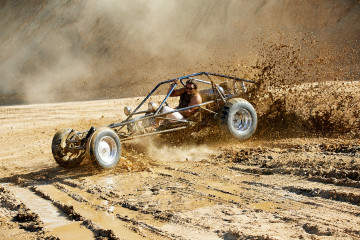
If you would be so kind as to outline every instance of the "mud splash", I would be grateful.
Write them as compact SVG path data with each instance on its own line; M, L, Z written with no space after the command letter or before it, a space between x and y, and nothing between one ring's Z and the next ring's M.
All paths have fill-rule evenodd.
M168 146L156 147L154 146L147 150L149 155L150 159L165 161L190 161L197 162L205 160L214 155L217 154L217 151L206 146L184 146L172 147Z
M143 138L140 140L136 140L126 144L125 146L126 150L126 158L140 158L144 160L148 159L148 163L156 161L191 161L198 162L210 158L218 153L216 149L209 146L205 144L197 144L199 137L193 135L189 132L187 132L188 136L182 139L186 138L185 142L181 141L174 143L166 141L172 137L170 136L160 136ZM199 133L203 135L206 135L206 133Z
M273 34L269 39L258 38L258 44L259 54L256 63L243 69L248 76L258 82L249 91L250 99L256 107L260 118L259 125L260 132L264 132L260 135L284 135L298 134L302 132L314 132L326 136L337 134L348 134L354 138L360 135L360 123L359 119L360 113L360 73L355 69L360 69L359 60L360 53L358 48L345 47L341 49L321 41L311 34L304 34L294 37L282 34ZM249 65L243 62L243 66Z

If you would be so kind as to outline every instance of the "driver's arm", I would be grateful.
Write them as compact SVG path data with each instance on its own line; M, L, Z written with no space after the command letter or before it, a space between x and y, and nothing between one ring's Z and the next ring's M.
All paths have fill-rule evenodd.
M186 90L186 88L182 88L178 89L174 89L172 93L171 92L170 97L174 97L179 96L185 92ZM167 94L170 92L175 83L178 84L179 84L180 81L178 79L174 81L170 86L167 92Z

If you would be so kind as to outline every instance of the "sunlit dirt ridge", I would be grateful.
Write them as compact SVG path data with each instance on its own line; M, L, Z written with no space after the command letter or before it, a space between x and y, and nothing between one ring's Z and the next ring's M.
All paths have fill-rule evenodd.
M359 25L359 1L328 1L324 2L300 1L238 1L228 0L224 2L202 0L194 2L189 0L168 2L160 0L146 1L142 0L119 2L111 0L102 1L50 2L41 0L28 2L18 1L2 1L0 23L4 30L0 33L1 47L1 103L27 103L131 97L137 95L145 95L154 84L160 80L200 71L219 72L245 77L247 73L246 67L253 66L262 55L273 56L271 61L281 61L284 56L263 51L270 45L275 43L286 46L292 45L296 48L301 47L302 54L314 57L318 55L318 61L312 71L301 69L309 74L303 80L313 79L324 80L314 74L323 76L335 72L348 72L351 77L340 75L338 79L333 76L329 80L350 80L358 75ZM288 76L287 82L293 84L296 76ZM301 62L287 62L293 69ZM332 64L336 68L329 68L328 62L336 61ZM259 62L259 68L265 68L270 62L263 65ZM314 40L319 44L307 44ZM332 51L325 57L324 51Z

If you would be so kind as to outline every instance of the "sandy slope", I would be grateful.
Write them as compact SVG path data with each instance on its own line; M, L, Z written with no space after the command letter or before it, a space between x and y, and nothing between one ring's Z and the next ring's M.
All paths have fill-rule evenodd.
M217 72L240 77L257 79L252 76L257 73L253 68L262 58L264 54L263 48L268 48L268 44L291 45L301 58L308 58L306 62L291 61L292 51L285 52L277 50L270 64L275 66L284 64L286 68L295 66L301 68L297 75L305 82L319 77L321 81L358 79L359 69L360 4L358 0L336 0L318 1L286 0L282 1L246 0L183 0L175 1L151 0L128 0L121 2L114 0L107 0L100 3L95 0L78 0L74 2L51 2L42 0L27 2L20 0L2 0L0 4L0 25L3 30L0 34L0 104L36 103L121 98L145 95L149 89L160 80L200 71ZM295 76L293 74L284 76L291 82ZM268 65L259 64L263 68Z

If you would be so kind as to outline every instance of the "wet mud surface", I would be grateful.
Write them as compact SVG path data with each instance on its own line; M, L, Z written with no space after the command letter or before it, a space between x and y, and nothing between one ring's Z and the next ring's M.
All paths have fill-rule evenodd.
M9 147L0 151L1 162L0 213L2 238L23 239L71 239L75 236L82 239L294 239L360 239L360 175L360 140L351 134L324 136L316 131L301 137L290 137L271 127L271 122L259 127L259 133L245 142L217 141L201 138L193 143L171 144L157 137L144 139L139 142L124 143L121 161L116 168L106 171L99 171L86 161L77 168L69 170L60 168L52 158L49 144L57 128L72 127L80 130L94 125L99 126L112 122L114 118L122 117L118 106L133 104L139 99L130 99L63 104L35 105L15 107L2 107L1 111L8 112L3 122L1 143ZM40 119L36 117L40 110L49 114ZM100 116L96 109L104 108ZM278 135L264 134L276 131Z

